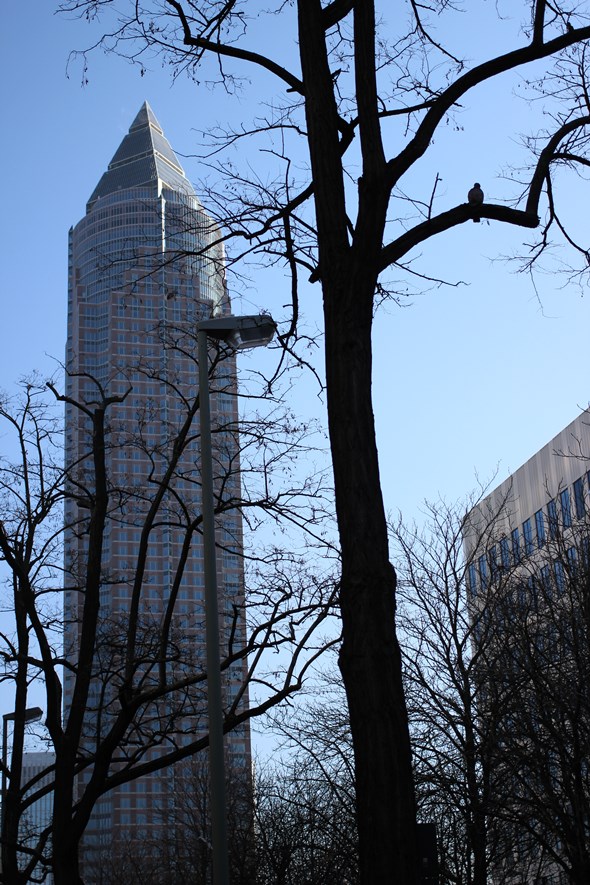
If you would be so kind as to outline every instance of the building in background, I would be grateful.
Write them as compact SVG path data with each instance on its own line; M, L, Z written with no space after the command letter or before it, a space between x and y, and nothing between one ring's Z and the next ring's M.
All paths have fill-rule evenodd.
M484 704L479 712L493 738L489 760L491 792L489 838L494 847L491 862L494 884L557 885L590 881L590 412L584 412L472 509L466 518L464 536L470 609Z
M39 834L43 833L51 824L53 805L53 791L49 791L32 804L25 812L20 824L20 836L24 843L28 843L33 847L37 847ZM36 791L45 786L52 785L53 777L49 770L55 761L55 754L46 752L24 752L23 757L23 765L21 777L21 783L26 784L33 781L34 785L30 792ZM49 871L43 881L49 885L53 884L53 876ZM25 791L25 800L28 795Z
M80 490L80 500L67 503L65 634L66 658L75 663L81 644L80 619L84 565L87 555L88 483L92 483L88 418L71 402L96 403L104 395L121 399L109 407L106 463L111 497L103 550L100 616L105 636L101 655L93 663L95 675L85 722L88 746L109 728L110 709L120 703L122 656L136 607L138 636L145 649L145 663L134 663L136 677L151 678L149 662L171 593L176 593L173 628L178 653L165 664L175 673L204 666L204 593L202 545L198 520L200 505L198 413L191 424L190 436L149 532L144 529L154 497L154 479L166 470L183 422L198 390L195 325L200 318L231 313L225 282L223 248L214 244L219 232L204 210L147 102L140 110L88 202L85 217L70 231L67 354L66 459ZM86 857L113 859L136 850L158 852L161 842L176 861L187 842L184 821L202 850L209 839L193 782L203 780L198 761L189 762L124 784L104 796L95 807L86 837ZM216 482L225 500L239 500L240 489L235 358L226 355L216 371L212 391ZM146 714L150 719L128 736L127 752L118 755L122 766L147 736L155 743L145 760L206 732L206 692L202 687L189 696L171 698ZM218 521L218 581L222 622L234 643L240 642L244 625L231 620L243 602L242 525L238 510L230 508ZM227 753L233 771L250 773L250 736L244 724L227 737ZM242 705L248 702L242 688L244 665L239 661L224 674L227 704L240 693ZM72 703L73 674L65 669L65 717ZM145 571L138 580L137 562L146 542ZM87 862L86 881L96 881ZM80 791L88 775L81 774Z
M588 503L589 485L588 470L590 466L590 413L584 412L557 435L480 502L472 513L465 536L466 554L471 557L475 547L481 544L479 534L491 518L496 548L489 553L472 566L471 577L473 589L484 586L495 569L516 564L543 547L546 541L556 533L558 527L570 528L574 522L585 517Z

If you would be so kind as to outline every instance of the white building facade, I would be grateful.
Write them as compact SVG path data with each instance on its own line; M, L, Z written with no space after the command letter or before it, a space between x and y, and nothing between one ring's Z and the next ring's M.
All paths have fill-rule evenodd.
M495 885L582 885L590 880L590 414L585 411L472 509L467 516L464 533L468 592L474 643L482 681L480 716L492 737L490 747L490 843L495 845L490 864Z

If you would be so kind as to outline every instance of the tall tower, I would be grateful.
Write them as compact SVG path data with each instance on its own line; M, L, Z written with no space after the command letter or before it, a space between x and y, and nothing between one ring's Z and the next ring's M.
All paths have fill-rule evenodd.
M76 493L66 505L66 540L65 655L72 668L65 671L65 723L75 702L77 663L84 642L82 629L90 548L88 529L98 477L91 453L90 411L107 398L105 456L108 503L102 543L98 635L92 655L92 680L85 714L83 743L90 761L79 777L79 797L83 797L94 769L93 751L136 691L187 677L188 686L139 709L110 765L110 772L147 762L184 745L207 731L204 671L204 590L201 528L196 323L201 318L230 313L219 232L202 207L149 105L145 102L87 203L86 216L70 231L67 352L66 461ZM202 853L209 839L203 810L195 807L200 764L190 760L121 784L98 800L86 833L87 881L97 881L102 859L142 854L142 869L149 870L146 851L161 868L163 852L180 862L178 845L188 845L184 822ZM216 492L222 513L217 522L219 595L223 650L235 650L243 641L243 625L238 614L243 608L242 523L236 504L240 491L235 360L222 352L212 375ZM250 737L244 724L227 738L227 752L234 771L250 772ZM243 688L244 664L238 661L225 670L225 706L248 703Z

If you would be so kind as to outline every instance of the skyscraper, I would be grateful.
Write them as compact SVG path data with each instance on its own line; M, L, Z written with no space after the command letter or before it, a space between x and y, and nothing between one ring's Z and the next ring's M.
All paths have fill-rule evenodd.
M230 313L218 229L204 211L150 107L145 102L88 201L86 215L70 232L66 403L66 460L75 494L66 505L66 549L65 654L70 666L65 673L65 721L76 698L77 663L84 646L83 617L90 598L86 585L90 560L89 515L96 505L100 477L92 451L92 409L105 406L105 473L106 516L102 536L98 637L89 664L93 672L86 706L84 744L89 762L79 776L79 798L83 796L95 767L93 752L138 690L170 684L186 685L138 709L110 763L110 773L146 763L180 748L206 730L204 672L204 595L201 533L196 324L200 318ZM112 860L118 842L124 855L137 848L157 854L164 840L178 863L171 840L184 844L183 821L206 846L208 839L206 824L194 807L193 768L187 760L119 785L98 800L86 834L86 846L100 867L103 846ZM235 360L224 351L212 357L212 406L216 491L222 515L218 516L218 576L223 650L242 642L243 567L241 518L235 506L240 492ZM227 752L237 770L249 772L249 731L244 724L227 739ZM248 703L242 684L245 667L239 660L225 670L225 705Z

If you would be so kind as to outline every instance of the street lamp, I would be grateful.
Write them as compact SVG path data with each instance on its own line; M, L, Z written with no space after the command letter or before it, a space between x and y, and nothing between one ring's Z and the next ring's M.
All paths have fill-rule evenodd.
M221 685L214 510L213 475L208 357L208 338L223 341L236 350L265 346L271 341L276 329L275 321L268 315L230 316L202 320L197 325L197 338L199 379L202 503L205 597L207 678L209 734L209 757L211 800L213 879L214 885L229 885L223 735L223 714Z
M9 721L18 721L24 724L36 722L42 718L44 712L40 707L26 708L21 717L15 712L3 714L2 754L2 767L1 790L2 808L1 812L2 826L2 832L4 832L5 798L6 791L7 753L8 725Z

